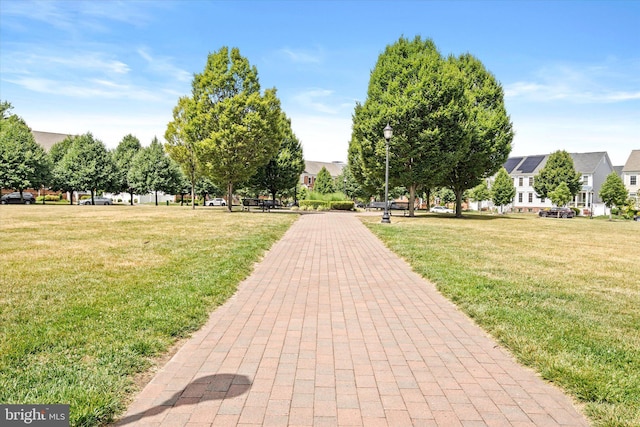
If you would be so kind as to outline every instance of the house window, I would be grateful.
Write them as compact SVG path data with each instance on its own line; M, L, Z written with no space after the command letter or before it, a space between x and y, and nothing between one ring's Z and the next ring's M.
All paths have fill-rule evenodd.
M518 193L518 202L521 203L523 202L523 193Z
M637 176L633 175L631 176L630 177L630 185L634 185L633 186L637 185Z
M519 177L519 181L517 182L519 182L518 186L522 187L523 185L523 177Z
M529 203L533 203L533 193L528 193L528 201Z
M542 198L540 199L541 203L545 203L546 199L544 198Z
M583 185L588 185L589 180L589 176L587 175L583 175L582 180Z
M529 186L532 187L533 187L534 183L534 177L529 177L528 182L529 180Z

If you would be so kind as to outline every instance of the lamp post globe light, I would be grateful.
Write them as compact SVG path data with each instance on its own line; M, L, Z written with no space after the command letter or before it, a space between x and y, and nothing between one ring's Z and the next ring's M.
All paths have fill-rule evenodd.
M385 204L384 211L381 222L384 223L390 223L390 221L388 195L389 168L389 142L393 134L393 130L391 126L387 124L383 131L384 137L386 141L385 145L386 147L385 175Z

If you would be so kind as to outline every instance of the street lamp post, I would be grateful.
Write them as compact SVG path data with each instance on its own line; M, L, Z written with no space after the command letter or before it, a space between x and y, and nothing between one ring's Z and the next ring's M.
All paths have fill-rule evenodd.
M386 151L385 174L385 204L384 211L381 222L384 223L390 223L390 221L388 195L389 168L389 142L392 136L393 132L392 128L388 123L383 131L384 137L386 141Z

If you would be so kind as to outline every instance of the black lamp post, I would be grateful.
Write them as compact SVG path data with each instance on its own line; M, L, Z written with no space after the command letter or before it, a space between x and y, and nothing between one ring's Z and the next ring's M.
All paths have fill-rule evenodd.
M388 195L389 168L389 141L392 137L393 131L390 125L388 123L383 131L384 137L386 141L386 151L385 174L385 207L381 222L384 223L390 223L390 221Z

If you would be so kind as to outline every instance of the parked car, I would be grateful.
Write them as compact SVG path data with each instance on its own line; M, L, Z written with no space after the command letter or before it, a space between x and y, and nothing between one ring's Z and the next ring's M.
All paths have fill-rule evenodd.
M94 197L94 204L97 205L113 205L113 201L109 198L100 196L98 197ZM79 204L82 205L92 205L92 202L90 198L89 199L85 199L80 201Z
M454 213L454 211L453 210L448 208L445 206L434 206L430 208L430 212L435 213Z
M226 201L222 198L214 198L214 199L207 201L206 206L226 206Z
M552 208L539 211L539 216L542 217L567 218L573 218L575 215L575 211L569 208L565 207L552 207Z
M36 200L32 193L26 192L22 192L22 200L19 192L12 192L1 197L0 202L3 204L18 204L22 203L27 204L31 204L36 202Z

